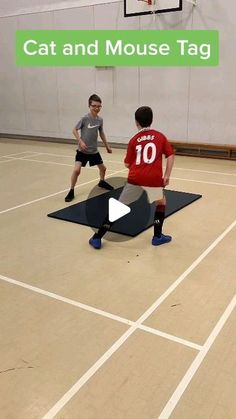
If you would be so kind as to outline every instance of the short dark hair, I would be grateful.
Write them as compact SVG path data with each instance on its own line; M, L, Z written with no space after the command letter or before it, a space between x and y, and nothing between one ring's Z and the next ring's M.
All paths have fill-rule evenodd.
M97 102L102 103L102 101L100 97L96 94L93 94L89 97L88 102L89 106L91 105L92 101L96 101Z
M135 113L135 119L138 124L143 128L149 127L152 124L153 120L153 112L151 108L147 106L142 106L137 109Z

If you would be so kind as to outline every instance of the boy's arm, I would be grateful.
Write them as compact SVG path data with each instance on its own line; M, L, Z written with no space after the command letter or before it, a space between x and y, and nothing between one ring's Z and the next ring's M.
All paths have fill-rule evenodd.
M108 143L104 132L102 130L100 133L100 137L105 146L108 153L112 153L112 150Z
M84 143L79 134L79 131L75 128L77 127L75 127L72 132L73 132L74 135L78 143L78 145L81 151L85 151L87 148L86 144Z
M169 156L168 155L166 163L166 167L163 179L163 185L164 187L168 185L169 184L169 180L171 173L174 162L174 154L173 154Z
M131 165L135 158L135 153L133 149L133 146L131 140L130 140L128 144L126 155L124 159L124 163L125 167L129 169Z

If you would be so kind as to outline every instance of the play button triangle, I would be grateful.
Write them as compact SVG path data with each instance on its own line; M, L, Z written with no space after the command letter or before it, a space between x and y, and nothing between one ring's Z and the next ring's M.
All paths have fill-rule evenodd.
M113 222L121 218L126 215L131 211L130 207L113 198L110 198L109 201L108 211L109 219L110 222Z

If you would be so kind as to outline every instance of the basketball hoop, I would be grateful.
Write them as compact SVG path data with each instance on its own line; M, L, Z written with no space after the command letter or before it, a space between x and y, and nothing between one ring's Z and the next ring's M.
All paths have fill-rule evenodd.
M156 20L159 14L170 12L182 11L182 5L183 1L188 1L195 2L198 0L123 0L124 4L124 16L127 17L131 16L148 15L154 15ZM111 0L114 1L116 0Z

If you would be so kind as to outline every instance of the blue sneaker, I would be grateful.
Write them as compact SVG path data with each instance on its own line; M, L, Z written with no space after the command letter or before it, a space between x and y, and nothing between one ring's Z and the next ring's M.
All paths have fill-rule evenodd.
M152 245L154 246L158 246L169 242L173 239L172 238L171 236L162 234L161 237L159 237L153 236L152 241Z
M92 247L96 249L100 249L102 245L102 242L100 238L92 238L94 237L90 238L89 243Z

